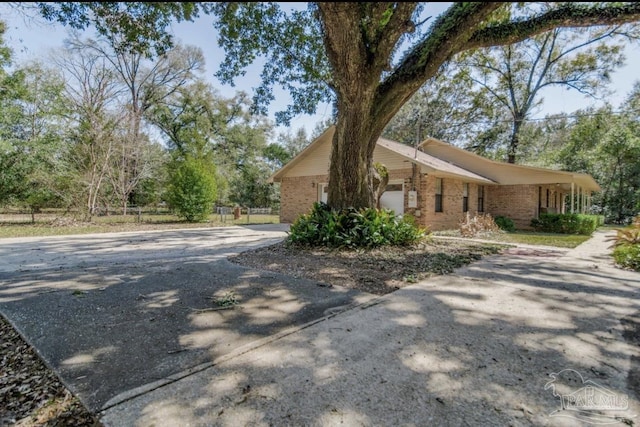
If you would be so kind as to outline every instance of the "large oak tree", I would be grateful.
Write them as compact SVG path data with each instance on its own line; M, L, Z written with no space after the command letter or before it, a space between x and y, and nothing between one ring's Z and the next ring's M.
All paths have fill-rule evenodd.
M297 12L287 15L275 4L225 4L213 9L218 12L223 45L227 52L227 72L239 72L258 55L267 55L264 76L270 83L298 81L306 83L315 77L323 78L333 94L337 113L330 168L328 203L335 208L375 206L373 171L373 152L378 138L387 124L410 97L457 53L483 47L512 44L559 27L580 27L626 23L640 19L640 5L636 3L588 4L559 3L552 9L520 16L502 13L511 3L454 3L413 40L409 36L418 30L423 15L422 4L412 2L380 2L364 3L321 2L311 4L308 16ZM320 61L316 52L304 50L312 45L313 29L301 30L306 18L317 20L329 69L308 69ZM276 69L282 73L276 80L269 73ZM293 94L300 98L301 91L295 86ZM405 53L397 60L393 60L402 48ZM294 45L298 41L306 44Z
M622 24L640 20L640 4L635 2L595 3L555 3L552 9L532 9L523 14L503 13L513 4L508 2L455 2L435 19L426 20L429 27L425 29L425 13L429 3L407 2L326 2L310 3L307 10L283 10L284 4L263 2L241 3L221 3L200 7L216 16L215 26L220 32L219 44L227 51L219 75L224 81L231 82L259 59L263 60L263 84L256 89L255 100L264 107L274 98L272 87L278 84L289 90L293 99L292 107L277 119L284 123L293 113L312 112L319 101L333 101L336 113L336 125L330 167L328 204L334 208L375 206L373 152L378 138L387 124L405 103L426 81L435 76L455 54L477 48L513 44L556 28Z

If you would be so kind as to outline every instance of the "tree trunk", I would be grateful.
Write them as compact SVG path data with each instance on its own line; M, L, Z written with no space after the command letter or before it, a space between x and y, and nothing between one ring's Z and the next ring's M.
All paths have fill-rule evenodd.
M379 133L376 130L371 120L367 120L359 111L355 112L348 111L339 117L336 126L336 130L333 138L328 189L328 205L334 209L374 207L376 202L374 193L373 172L373 153ZM348 110L342 108L343 112Z
M508 151L508 157L507 162L514 164L516 161L516 156L519 145L519 135L521 127L524 119L520 117L516 117L513 123L511 139Z

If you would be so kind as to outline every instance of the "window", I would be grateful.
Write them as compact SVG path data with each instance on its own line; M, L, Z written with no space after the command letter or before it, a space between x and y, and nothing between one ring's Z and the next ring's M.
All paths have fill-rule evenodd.
M442 178L436 178L435 189L435 212L443 212L442 196L443 194L443 182Z
M463 212L468 212L468 200L469 188L469 184L467 183L463 183Z
M484 196L485 190L484 186L480 185L478 187L478 212L484 212Z

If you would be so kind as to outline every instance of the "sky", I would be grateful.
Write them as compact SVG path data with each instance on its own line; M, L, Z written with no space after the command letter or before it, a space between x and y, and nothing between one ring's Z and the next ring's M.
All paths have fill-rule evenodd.
M63 41L68 34L67 29L58 24L45 23L41 20L35 21L27 21L4 3L0 7L0 17L7 25L7 31L5 35L5 42L14 52L14 62L18 63L35 58L43 58L54 48L61 47ZM223 97L233 97L239 89L251 94L253 88L259 84L260 65L247 69L246 76L236 81L235 87L223 85L213 76L225 52L217 46L215 30L212 25L212 16L204 16L193 22L185 22L173 25L173 29L176 39L182 43L196 46L201 48L205 57L206 72L204 76ZM576 92L560 88L550 88L541 93L544 98L544 106L533 118L541 118L548 114L570 114L575 111L593 105L601 105L603 101L595 101ZM618 107L632 88L635 81L639 80L640 60L640 48L637 44L626 48L626 65L613 74L611 88L615 92L607 99L612 106ZM289 127L292 133L302 127L306 128L308 136L312 133L316 124L330 117L332 112L330 105L320 104L315 115L301 115L294 118ZM290 101L288 93L282 90L275 89L276 98L272 103L269 110L270 118L275 121L274 113L284 109ZM435 3L437 10L430 12L436 14L446 8L446 3ZM285 127L277 127L276 132L287 131Z

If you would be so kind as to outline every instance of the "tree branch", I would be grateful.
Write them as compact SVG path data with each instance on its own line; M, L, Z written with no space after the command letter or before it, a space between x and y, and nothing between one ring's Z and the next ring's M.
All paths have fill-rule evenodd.
M563 4L557 8L534 18L523 20L519 20L492 26L479 30L466 42L461 51L471 49L516 43L554 28L567 27L586 27L602 25L617 25L640 20L640 2L628 2L617 6L591 7L569 3Z
M439 68L443 64L455 54L461 51L476 26L483 21L496 10L506 5L503 3L477 2L469 3L455 3L433 23L432 30L428 37L409 51L395 71L380 85L377 92L375 104L382 115L392 117L400 106L415 93L424 82L435 75Z

